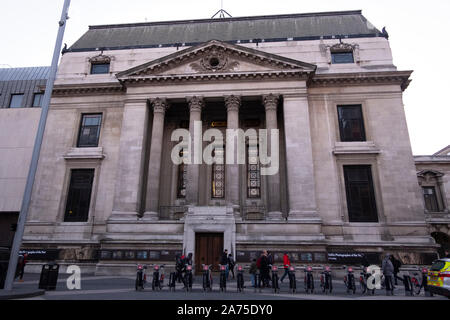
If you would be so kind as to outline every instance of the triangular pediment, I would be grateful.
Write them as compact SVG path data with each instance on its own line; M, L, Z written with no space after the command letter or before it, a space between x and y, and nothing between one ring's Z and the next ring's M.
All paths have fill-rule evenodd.
M301 75L306 76L314 73L316 69L315 65L310 64L257 50L216 40L213 40L206 43L177 52L167 56L133 68L117 74L117 78L123 82L130 81L175 78L182 78L186 79L191 77L198 78L199 76L214 77L244 76L249 74L256 75L281 74Z

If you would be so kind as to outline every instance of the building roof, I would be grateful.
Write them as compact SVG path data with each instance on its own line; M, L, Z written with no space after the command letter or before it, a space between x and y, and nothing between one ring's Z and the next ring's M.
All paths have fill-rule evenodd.
M445 156L450 155L450 145L448 145L448 146L440 150L434 154L432 155L435 156Z
M229 42L235 42L246 43L256 41L275 42L273 41L328 39L342 37L354 38L363 37L387 37L386 33L382 33L365 18L360 11L325 12L321 13L297 14L212 19L173 21L127 24L90 26L88 31L67 51L71 52L102 50L112 50L136 48L147 48L163 46L178 46L185 45L190 46L206 42L214 39Z
M24 68L0 68L0 81L14 81L35 80L44 80L48 79L50 71L50 67L26 67Z

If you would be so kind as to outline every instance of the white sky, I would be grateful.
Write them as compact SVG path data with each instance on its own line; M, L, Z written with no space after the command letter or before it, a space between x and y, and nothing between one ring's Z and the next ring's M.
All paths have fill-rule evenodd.
M450 43L449 39L450 23L450 0L430 0L426 1L412 0L317 0L313 1L291 0L264 1L260 0L223 0L225 10L235 17L243 16L349 10L362 9L366 18L379 29L386 25L389 35L395 63L399 70L414 70L412 83L404 95L405 108L414 155L432 154L450 144L450 103L446 95L450 88ZM0 67L10 66L15 67L50 65L57 29L57 22L61 14L63 0L0 0L0 28L1 32ZM220 9L220 0L72 0L64 42L70 46L87 31L89 25L169 20L209 18Z

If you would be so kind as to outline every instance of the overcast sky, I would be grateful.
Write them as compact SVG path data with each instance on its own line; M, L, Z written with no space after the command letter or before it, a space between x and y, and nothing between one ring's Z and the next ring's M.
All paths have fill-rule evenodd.
M394 0L317 0L313 1L289 0L264 1L260 0L223 0L225 10L235 17L244 16L348 10L362 9L366 18L379 29L386 25L389 35L395 63L399 70L414 70L412 83L404 95L405 108L414 155L432 154L450 144L450 102L446 95L450 90L450 43L449 39L450 23L450 1L446 0ZM57 29L57 22L61 14L63 0L0 0L0 28L1 32L0 67L17 67L50 65ZM89 25L169 20L209 18L220 9L221 0L77 0L72 0L64 42L70 46L87 31Z

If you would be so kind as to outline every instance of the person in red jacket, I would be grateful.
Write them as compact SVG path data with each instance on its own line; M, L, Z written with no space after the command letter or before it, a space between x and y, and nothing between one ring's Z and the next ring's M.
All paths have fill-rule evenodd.
M283 276L282 276L280 280L282 283L284 279L289 273L289 268L291 265L291 263L289 257L287 253L284 253L283 260L283 264L285 272Z

